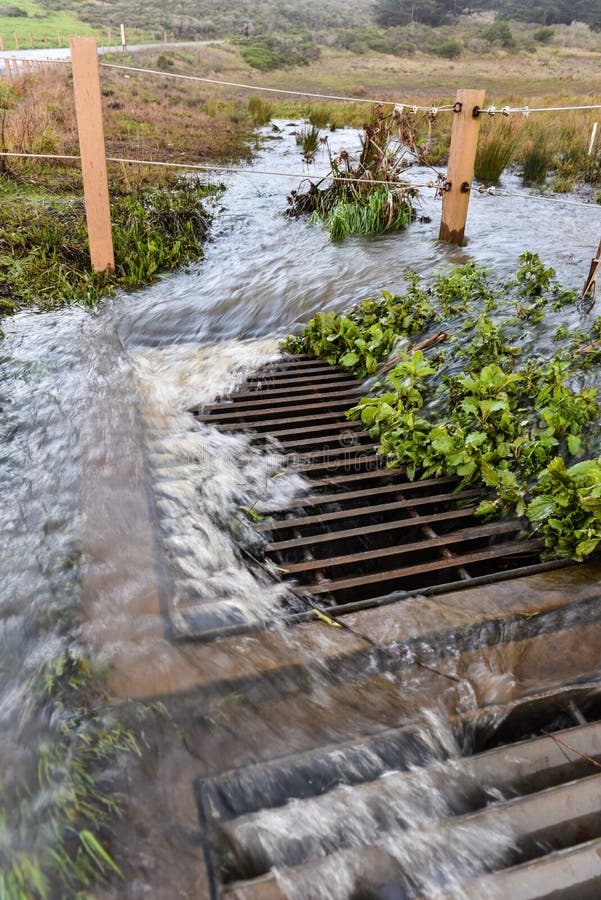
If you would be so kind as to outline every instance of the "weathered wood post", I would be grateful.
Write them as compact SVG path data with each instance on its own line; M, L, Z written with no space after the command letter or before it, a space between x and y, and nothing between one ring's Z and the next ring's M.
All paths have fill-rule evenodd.
M31 49L34 49L34 43L33 36L31 32L29 32L28 38L29 36L29 41Z
M115 269L110 210L110 204L102 113L97 43L93 37L70 37L76 112L78 131L91 261L94 271L101 272Z
M0 51L3 51L4 53L5 48L4 43L3 36L4 35L0 34Z
M452 126L447 177L443 190L442 215L439 236L440 240L460 245L464 244L464 235L476 154L480 123L479 114L485 99L485 90L458 90Z
M19 51L19 43L18 36L16 32L14 32L14 36L15 48L16 51Z
M122 22L120 25L120 31L121 47L122 51L126 51L127 49L126 37L125 32L125 26Z

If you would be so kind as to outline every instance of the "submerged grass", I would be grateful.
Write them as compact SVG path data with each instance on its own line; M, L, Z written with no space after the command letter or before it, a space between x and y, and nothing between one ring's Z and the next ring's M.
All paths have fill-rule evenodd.
M121 814L121 798L111 787L116 764L124 753L141 753L134 732L108 709L97 679L78 649L71 648L63 651L30 680L27 714L21 713L21 729L28 729L27 751L13 767L10 780L0 780L0 896L6 900L50 900L57 897L85 897L90 889L112 876L122 877L121 869L109 850L111 822Z
M329 212L325 197L320 198L320 202L325 205L323 214L318 208L313 214L315 221L321 222L329 232L332 240L341 240L351 235L369 235L404 229L411 221L413 209L410 197L403 190L400 197L396 197L394 191L384 187L375 187L364 200L362 199L337 202Z
M202 202L219 189L193 180L180 179L168 185L114 198L112 206L113 229L116 263L116 272L100 274L91 272L84 207L83 202L59 197L22 197L18 203L6 202L3 206L3 218L0 227L0 313L10 313L27 306L48 309L68 303L78 302L90 306L119 287L131 289L152 282L161 271L168 271L200 258L210 218Z

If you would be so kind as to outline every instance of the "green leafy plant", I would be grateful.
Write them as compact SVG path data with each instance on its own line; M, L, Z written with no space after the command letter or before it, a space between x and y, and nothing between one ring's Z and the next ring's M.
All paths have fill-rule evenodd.
M202 244L208 230L209 218L201 202L216 190L187 180L174 182L166 188L158 188L115 198L112 209L116 272L100 274L91 272L84 203L47 199L43 202L25 200L7 209L0 230L0 272L4 285L3 312L12 311L23 306L36 306L46 309L68 303L79 302L89 306L121 285L130 289L152 282L161 271L173 270L202 256Z
M403 297L384 293L381 299L368 299L342 315L331 312L318 314L297 338L289 340L288 348L328 359L361 375L374 373L395 347L395 363L370 393L346 413L349 418L362 420L389 466L403 467L410 479L454 474L462 485L480 484L488 493L477 509L481 516L528 515L538 529L538 506L533 500L549 490L559 460L579 458L601 438L595 373L601 365L601 358L588 359L593 384L583 384L583 355L576 352L601 330L594 322L589 333L557 328L552 336L558 351L546 358L523 352L524 340L531 342L530 329L543 328L546 314L577 303L577 296L556 283L554 270L545 266L535 253L523 253L515 277L504 283L490 281L489 273L470 264L434 278L428 290L423 288L417 275L410 270L406 273L407 289ZM544 533L550 551L580 558L592 549L597 522L589 519L579 528L575 544L556 516ZM409 348L398 353L399 343L443 320L448 340L438 345L435 353ZM573 522L580 521L581 498ZM589 467L569 469L575 476ZM570 497L566 494L567 509L572 509Z
M528 506L527 512L530 522L541 532L552 555L582 560L596 550L601 542L601 458L585 460L567 468L563 459L557 456L545 469L533 491L534 496Z

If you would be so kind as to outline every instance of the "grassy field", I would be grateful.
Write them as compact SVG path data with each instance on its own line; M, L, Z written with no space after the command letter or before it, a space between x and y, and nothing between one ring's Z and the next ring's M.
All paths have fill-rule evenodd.
M5 50L15 50L18 44L21 49L30 48L32 44L37 48L67 46L69 34L94 34L93 26L83 23L74 13L57 10L50 10L34 0L19 0L14 6L3 6L4 10L12 9L16 11L21 11L27 15L0 15L0 32Z

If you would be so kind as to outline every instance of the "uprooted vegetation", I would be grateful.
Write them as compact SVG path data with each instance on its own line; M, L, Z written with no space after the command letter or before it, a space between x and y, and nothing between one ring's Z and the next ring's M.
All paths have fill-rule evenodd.
M533 531L543 533L550 555L582 560L601 544L601 412L597 396L601 373L601 319L583 322L586 332L576 327L578 295L562 288L535 253L525 253L514 279L498 284L472 263L436 277L426 289L415 272L407 271L408 290L401 297L383 291L382 298L366 300L345 313L322 312L307 324L300 337L288 337L284 348L323 358L362 377L372 374L375 385L346 416L361 420L377 443L387 465L404 468L410 480L438 476L457 476L460 486L479 484L488 489L488 496L479 506L478 513L486 517L507 514L526 516ZM429 349L410 349L409 338L422 335ZM560 317L570 321L570 328L557 324Z

